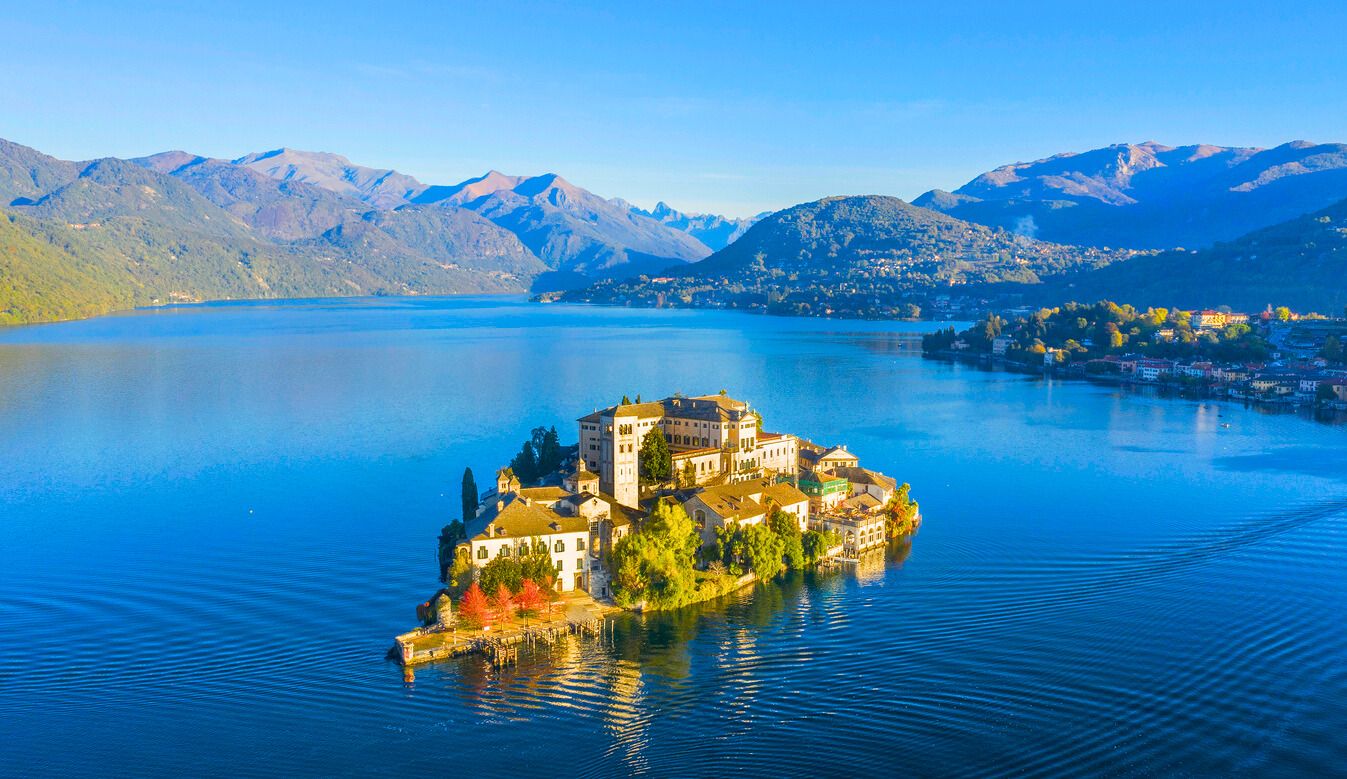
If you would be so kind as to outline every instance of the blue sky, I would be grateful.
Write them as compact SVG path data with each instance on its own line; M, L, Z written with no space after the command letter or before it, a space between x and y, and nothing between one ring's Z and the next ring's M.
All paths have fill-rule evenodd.
M0 21L0 136L67 158L140 155L175 148L223 158L282 146L339 152L362 164L397 168L430 183L452 183L492 168L523 174L555 172L588 189L649 206L661 198L678 208L742 215L835 194L880 193L910 198L932 187L952 189L996 165L1124 141L1268 146L1291 140L1347 141L1347 3L1092 4L1074 3L761 4L471 3L396 5L317 3L144 4L64 2L9 4Z

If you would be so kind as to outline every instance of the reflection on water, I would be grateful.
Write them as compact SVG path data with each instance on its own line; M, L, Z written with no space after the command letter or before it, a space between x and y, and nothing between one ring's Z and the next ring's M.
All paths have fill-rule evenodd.
M10 551L0 583L0 775L433 774L468 763L479 776L515 775L546 764L580 776L844 774L1331 773L1343 765L1347 670L1346 482L1342 430L1217 402L1168 399L921 360L917 324L780 319L727 313L534 306L508 299L413 299L203 306L0 332L0 547ZM409 680L383 654L435 581L435 533L456 512L462 467L489 474L537 423L571 430L575 416L625 395L715 390L729 387L764 411L766 426L846 444L879 469L912 483L927 520L920 533L840 571L801 574L677 612L617 616L603 638L573 638L498 670L470 659L418 668Z

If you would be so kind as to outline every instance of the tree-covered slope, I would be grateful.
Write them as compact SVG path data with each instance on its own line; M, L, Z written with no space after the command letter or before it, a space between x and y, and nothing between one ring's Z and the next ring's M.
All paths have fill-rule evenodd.
M1113 299L1140 307L1155 306L1198 308L1226 305L1249 311L1262 310L1267 304L1291 306L1295 310L1339 314L1347 304L1347 199L1326 208L1203 250L1167 252L1140 256L1108 267L1046 280L1044 286L1024 289L1036 301Z
M1052 244L969 223L885 196L832 197L777 212L759 221L735 242L699 263L667 269L660 278L643 277L604 283L567 295L565 299L766 308L784 313L820 313L863 316L884 316L905 300L965 285L1009 281L1036 283L1040 276L1075 268L1104 265L1128 254Z

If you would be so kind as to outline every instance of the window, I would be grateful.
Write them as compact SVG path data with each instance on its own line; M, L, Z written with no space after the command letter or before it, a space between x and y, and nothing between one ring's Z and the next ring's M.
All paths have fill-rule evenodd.
M486 546L479 546L478 549L478 553L477 555L478 559L487 559L489 555L488 550Z
M558 539L554 545L554 552L560 553L565 551L565 544L563 540Z
M584 558L577 558L576 569L580 571L584 569Z
M564 560L558 559L555 563L556 570L559 572L563 569Z
M585 543L584 539L577 539L576 544L576 551L585 551Z
M705 512L698 508L694 513L694 518L696 523L699 528L705 528Z

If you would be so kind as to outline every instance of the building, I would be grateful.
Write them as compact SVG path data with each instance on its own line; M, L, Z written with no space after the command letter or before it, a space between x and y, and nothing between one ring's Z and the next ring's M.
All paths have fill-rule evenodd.
M1011 346L1015 343L1015 339L1008 335L999 335L992 340L992 352L994 356L1003 357Z
M639 452L643 438L655 427L663 431L673 455L675 476L684 477L699 485L722 481L741 481L769 474L795 476L797 451L794 436L759 432L757 416L746 403L721 395L686 397L676 395L659 401L621 404L597 411L579 419L579 452L588 469L599 475L599 490L611 494L622 505L637 507L641 496Z
M501 496L478 513L467 542L474 571L478 571L493 559L499 557L525 557L537 553L547 553L558 573L555 587L561 591L588 588L592 557L588 554L591 533L589 520L581 516L564 516L549 506L517 492Z
M1209 310L1203 310L1192 314L1190 320L1191 328L1196 331L1220 329L1233 324L1247 324L1250 320L1250 315L1241 313L1231 313Z
M850 486L845 478L824 470L803 470L798 479L798 488L809 498L811 514L820 514L834 509L850 496Z
M841 537L844 553L848 557L854 558L863 552L884 546L887 541L885 522L882 513L875 511L848 511L844 513L833 513L818 516L811 519L811 526L826 533L835 532Z
M794 517L802 532L808 528L809 498L797 488L787 483L774 483L769 479L764 478L743 482L707 487L696 492L683 501L683 507L700 531L704 546L714 543L717 529L731 525L750 526L765 522L774 510L779 509Z

